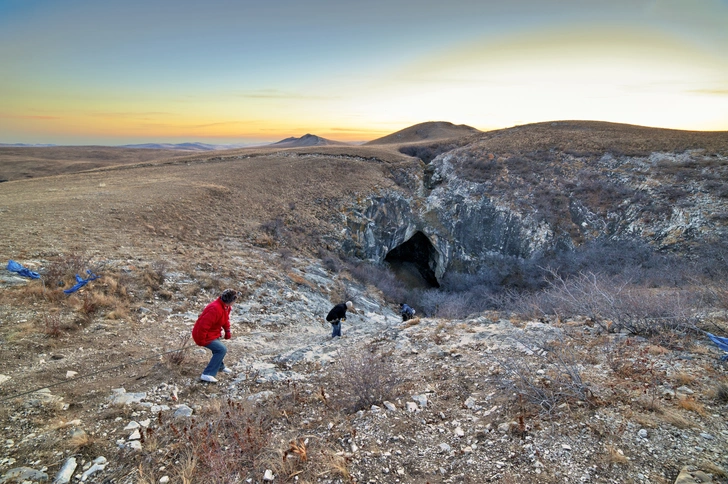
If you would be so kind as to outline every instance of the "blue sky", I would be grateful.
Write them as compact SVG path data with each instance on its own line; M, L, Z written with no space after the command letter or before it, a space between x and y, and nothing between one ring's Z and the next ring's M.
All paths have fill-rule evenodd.
M365 141L426 121L449 121L486 130L557 119L587 119L691 130L728 130L728 0L656 1L523 0L503 1L255 1L177 1L0 0L0 143L108 144L197 141L216 143L266 142L311 133L342 141Z

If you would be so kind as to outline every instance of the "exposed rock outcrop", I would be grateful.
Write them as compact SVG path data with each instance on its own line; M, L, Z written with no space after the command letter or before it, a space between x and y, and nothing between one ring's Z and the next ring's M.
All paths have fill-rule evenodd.
M353 204L344 212L347 228L342 247L349 254L379 263L417 234L422 234L431 245L426 254L409 254L405 249L404 260L418 260L423 272L431 271L438 280L449 270L473 272L482 266L488 258L498 255L525 258L544 252L570 249L595 238L640 239L659 249L686 253L725 236L728 231L728 186L721 181L728 175L728 155L699 149L670 152L657 151L631 156L610 151L585 153L561 150L491 153L478 141L437 156L420 173L416 190L387 189Z

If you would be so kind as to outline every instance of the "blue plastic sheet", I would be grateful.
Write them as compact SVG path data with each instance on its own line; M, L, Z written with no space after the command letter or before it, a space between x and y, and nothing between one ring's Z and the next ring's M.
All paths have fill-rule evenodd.
M722 350L728 353L728 338L716 336L710 333L706 333L709 338ZM722 357L721 360L728 360L728 354Z
M86 271L89 276L87 279L84 279L79 275L77 273L75 277L77 282L74 286L68 289L64 290L64 293L70 294L76 291L85 285L89 282L99 278L100 276L93 274L91 270Z
M7 270L12 271L10 272L15 272L22 276L34 279L38 279L41 277L38 273L31 271L20 264L10 259L7 266Z

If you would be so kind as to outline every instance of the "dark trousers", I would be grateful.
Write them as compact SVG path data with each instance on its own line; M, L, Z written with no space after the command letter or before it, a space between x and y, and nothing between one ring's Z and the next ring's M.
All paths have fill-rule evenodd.
M332 322L332 338L341 336L341 321L334 321L336 322Z

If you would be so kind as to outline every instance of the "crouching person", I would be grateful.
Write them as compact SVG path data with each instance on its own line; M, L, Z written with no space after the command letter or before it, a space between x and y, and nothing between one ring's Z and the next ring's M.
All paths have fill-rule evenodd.
M328 321L332 326L332 338L341 337L341 322L346 320L346 315L347 309L351 310L353 308L353 304L350 300L345 303L340 303L334 306L330 311L326 317L326 321Z
M192 330L192 338L197 345L205 347L212 352L211 360L203 371L200 380L215 383L219 380L215 377L219 371L232 374L232 370L226 367L223 360L227 352L227 347L219 340L224 333L224 339L231 339L231 334L229 316L233 304L238 296L238 292L227 288L219 297L207 305L198 318Z
M401 303L400 306L400 313L402 317L403 322L405 322L413 318L415 313L415 310L405 303Z

